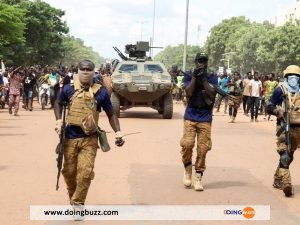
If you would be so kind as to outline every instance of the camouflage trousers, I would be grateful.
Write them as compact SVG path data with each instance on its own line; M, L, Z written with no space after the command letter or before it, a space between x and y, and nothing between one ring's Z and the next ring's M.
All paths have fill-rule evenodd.
M231 96L235 98L238 100L234 101L233 100L229 98L228 101L228 105L229 107L233 107L235 109L239 109L240 105L242 101L242 100L241 96L233 96L233 95Z
M206 163L205 163L207 151L211 150L212 145L211 138L211 123L207 122L195 122L187 120L185 120L184 123L184 127L183 136L180 142L182 149L181 148L182 161L185 166L191 164L192 162L193 148L195 144L195 140L197 137L197 155L195 165L195 170L198 172L204 172L206 168Z
M279 187L286 184L291 184L291 177L289 169L283 168L282 169L279 162L279 164L274 175L274 184ZM292 128L290 129L291 133L291 154L293 155L295 151L300 144L300 127L295 127L297 128ZM278 154L282 154L286 149L287 147L285 143L285 133L283 132L277 139L277 150ZM279 128L280 127L276 128L279 129Z
M70 204L75 205L84 205L85 201L91 181L94 177L94 173L93 169L98 146L98 140L96 135L83 138L71 139L66 139L65 142L64 159L64 163L62 173L64 177L66 183L70 201Z

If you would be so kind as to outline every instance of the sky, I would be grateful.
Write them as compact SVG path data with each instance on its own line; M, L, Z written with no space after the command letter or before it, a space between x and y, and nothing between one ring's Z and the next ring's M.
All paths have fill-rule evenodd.
M165 47L169 45L175 46L184 42L186 0L43 0L52 6L64 10L66 15L63 18L67 23L70 29L70 34L78 38L83 39L86 45L90 46L102 56L109 58L119 58L117 54L112 48L114 46L118 47L123 53L125 44L133 44L137 41L149 41L152 36L154 4L155 3L154 42L154 46L161 47ZM295 4L297 0L254 0L250 1L242 0L189 0L189 19L188 44L203 46L211 28L219 23L223 20L235 16L244 16L252 21L260 22L267 20L275 22L276 15L279 21L286 10ZM153 52L156 54L161 50L157 49Z

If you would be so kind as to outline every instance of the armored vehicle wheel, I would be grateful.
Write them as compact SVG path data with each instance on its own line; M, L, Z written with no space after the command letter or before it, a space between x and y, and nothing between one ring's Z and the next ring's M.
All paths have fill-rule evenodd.
M120 97L114 92L112 92L111 96L111 100L114 112L116 113L117 117L120 117Z
M164 95L163 100L163 114L162 112L163 119L171 119L173 114L173 105L172 94L170 93L168 93Z

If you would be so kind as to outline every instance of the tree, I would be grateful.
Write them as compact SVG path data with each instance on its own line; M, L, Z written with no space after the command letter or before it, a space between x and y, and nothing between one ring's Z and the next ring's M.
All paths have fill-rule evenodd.
M57 59L61 58L61 46L63 39L64 35L68 33L68 28L66 22L62 22L62 16L64 15L64 11L52 7L48 4L39 0L33 1L21 1L20 6L26 10L24 21L26 24L26 31L25 35L26 43L26 50L24 53L27 57L27 64L32 64L36 63L45 64L52 64L57 61Z
M84 44L83 40L76 38L72 36L65 36L62 45L62 55L61 62L66 65L72 65L77 63L82 59L86 58L89 59L95 63L96 67L98 67L101 63L105 62L105 60L102 56L101 58L98 53L94 51L91 47L86 47Z
M3 56L8 53L6 48L5 47L10 44L14 44L21 43L25 41L23 34L24 34L25 24L21 19L22 17L23 19L25 11L16 6L13 6L0 2L0 58L1 58L5 57Z
M210 34L205 44L205 50L209 56L209 64L212 69L216 70L221 63L221 60L224 59L224 53L230 49L236 51L236 46L227 47L228 44L231 37L234 37L235 41L241 35L243 35L242 32L238 32L243 28L245 30L250 27L251 24L250 21L243 16L238 17L231 17L233 18L223 20L221 23L215 26L210 30Z
M155 60L162 61L168 68L172 66L171 65L175 64L176 65L180 68L182 68L183 64L183 50L184 46L181 44L182 45L174 46L168 46L154 57ZM186 69L190 69L194 67L194 57L196 56L197 52L201 52L201 48L198 46L189 46L191 45L187 46L187 64Z

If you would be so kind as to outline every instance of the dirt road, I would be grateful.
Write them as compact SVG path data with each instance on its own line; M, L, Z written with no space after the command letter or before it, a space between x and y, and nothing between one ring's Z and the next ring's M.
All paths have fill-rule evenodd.
M163 120L158 113L153 110L145 108L132 109L121 114L120 120L123 133L142 132L139 134L126 137L125 147L119 148L113 146L114 134L109 134L112 150L106 153L99 151L96 161L95 176L89 192L86 204L100 205L111 204L163 204L170 205L175 204L192 205L271 205L271 221L257 222L252 221L251 224L300 224L300 156L296 153L291 169L296 195L292 198L285 198L282 192L272 188L273 175L278 158L275 148L274 121L265 121L261 118L259 123L250 123L250 119L239 113L235 124L228 124L228 116L221 113L215 113L213 125L213 148L207 155L207 169L203 180L205 192L196 192L192 189L184 189L182 183L183 167L181 163L179 142L182 134L184 106L180 104L174 104L174 118L170 120ZM78 224L72 221L29 221L29 205L59 205L68 204L64 181L61 176L59 191L55 191L56 175L56 166L54 150L59 139L54 131L55 120L52 110L41 111L36 104L34 112L20 111L20 117L9 116L6 110L0 110L0 137L1 143L0 172L1 189L0 196L1 203L0 218L0 224L8 225L15 224ZM156 222L144 221L130 222L104 221L84 221L80 224L162 224L190 225L211 224L247 224L240 221L188 221L160 221ZM106 117L102 114L100 121L101 126L107 130L111 130Z

